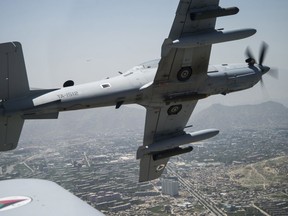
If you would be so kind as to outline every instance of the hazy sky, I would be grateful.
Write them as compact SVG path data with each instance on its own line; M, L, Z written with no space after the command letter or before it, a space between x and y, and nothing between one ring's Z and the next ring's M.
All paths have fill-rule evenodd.
M0 23L1 29L0 42L17 41L22 43L30 85L32 87L54 88L59 87L68 79L72 79L79 84L117 75L119 71L124 71L139 63L154 59L159 58L162 42L169 33L179 0L147 0L143 1L127 0L63 0L59 1L29 0L0 0ZM206 104L217 102L231 105L238 104L257 103L269 100L278 101L288 105L288 54L288 29L287 25L288 15L287 11L288 5L288 0L253 0L249 1L229 0L220 0L220 5L225 7L236 6L241 10L238 15L217 19L217 28L223 28L227 30L248 27L257 29L257 34L247 39L214 45L212 49L210 64L229 63L240 63L245 61L244 51L249 45L257 58L261 41L266 41L269 45L269 50L264 64L278 68L280 75L279 81L266 75L264 79L266 88L262 90L259 84L253 88L239 93L234 93L227 96L214 96L201 103Z

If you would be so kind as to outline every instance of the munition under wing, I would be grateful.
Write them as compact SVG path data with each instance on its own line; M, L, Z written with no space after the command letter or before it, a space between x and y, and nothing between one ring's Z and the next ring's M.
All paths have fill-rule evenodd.
M156 142L148 146L140 146L137 152L137 158L141 158L144 154L151 154L169 150L177 148L180 146L195 142L197 142L203 140L208 139L215 136L219 133L219 129L204 129L206 130L197 131L192 133L188 133L182 134L181 135L170 138Z

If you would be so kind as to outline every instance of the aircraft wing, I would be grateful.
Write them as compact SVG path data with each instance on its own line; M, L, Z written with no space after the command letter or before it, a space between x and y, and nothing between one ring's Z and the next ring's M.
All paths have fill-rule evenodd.
M185 127L190 117L195 106L196 106L197 100L191 102L187 102L180 104L182 105L181 112L177 115L169 115L168 113L171 106L164 104L159 104L159 106L150 107L146 107L146 119L144 137L144 142L143 147L140 147L137 153L141 151L145 146L152 145L159 140L168 139L174 137L175 135L182 134ZM140 182L152 180L157 178L161 176L168 161L170 157L155 160L151 154L143 154L141 158L139 155L140 161L140 173L139 180Z
M168 156L179 150L173 149L169 152L164 152L168 157L160 157L155 160L155 154L151 154L145 153L145 147L155 144L158 141L163 141L184 133L184 129L196 105L198 99L201 98L201 95L196 95L191 99L193 92L191 92L191 80L193 80L194 89L198 88L196 80L205 79L207 72L210 57L211 45L196 46L187 48L174 46L173 41L189 36L191 37L208 32L215 31L216 18L196 19L193 20L190 16L193 11L202 11L215 9L219 8L219 0L180 0L174 21L169 36L163 43L162 48L161 57L153 84L149 88L151 99L145 106L147 110L143 145L138 149L137 158L140 159L140 173L139 182L148 181L160 177L170 157ZM178 92L181 90L186 93L184 95L173 93L173 91ZM184 99L190 96L189 101Z
M64 189L55 183L46 180L32 179L15 179L11 180L6 180L0 181L0 216L17 216L21 215L26 216L39 216L37 215L46 216L58 216L56 215L62 216L66 215L73 216L85 215L86 216L93 216L97 215L101 216L105 215L99 211L95 209L80 199Z

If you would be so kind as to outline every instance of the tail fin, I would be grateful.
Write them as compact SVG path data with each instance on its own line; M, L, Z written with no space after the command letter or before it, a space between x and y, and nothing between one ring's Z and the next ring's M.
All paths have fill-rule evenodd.
M9 100L9 99L21 97L27 95L30 91L26 70L25 65L21 44L18 42L12 42L0 44L0 99L5 100Z
M30 91L25 65L21 44L18 42L11 42L7 43L0 44L0 110L4 110L3 107L3 102L8 101L6 100L22 97L28 95ZM17 145L21 132L24 123L24 119L20 115L14 116L6 116L4 111L0 115L0 151L5 151L15 149Z

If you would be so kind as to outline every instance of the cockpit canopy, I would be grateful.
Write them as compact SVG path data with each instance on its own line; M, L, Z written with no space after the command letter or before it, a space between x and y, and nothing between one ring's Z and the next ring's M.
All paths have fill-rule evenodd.
M153 60L146 62L145 62L139 65L143 66L144 69L153 68L157 68L159 63L160 59L155 59L157 60Z

